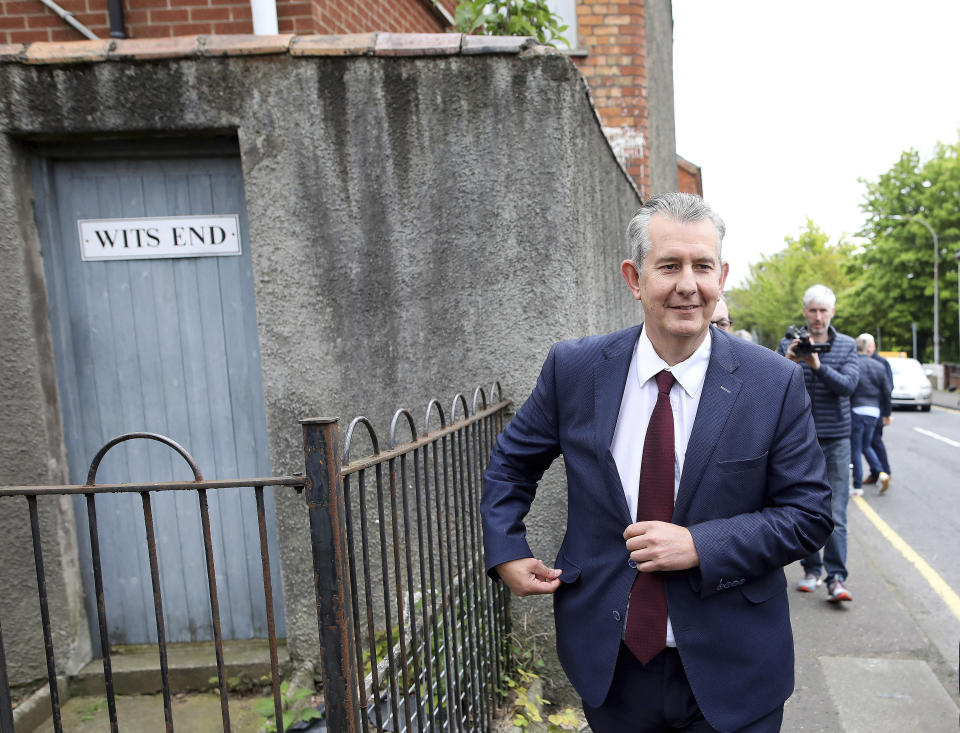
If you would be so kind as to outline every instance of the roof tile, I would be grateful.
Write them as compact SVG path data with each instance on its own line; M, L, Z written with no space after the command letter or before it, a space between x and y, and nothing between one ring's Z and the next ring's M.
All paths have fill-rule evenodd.
M29 44L23 54L22 58L25 62L33 64L59 64L106 61L108 53L114 42L108 39L104 40L89 40L65 42L36 42Z
M462 35L457 33L417 34L380 33L377 39L375 52L377 56L429 56L454 55L460 52Z
M292 40L296 37L292 34L270 35L235 34L225 34L223 35L211 35L203 37L203 55L210 56L235 56L280 54L288 52Z
M527 36L499 36L463 35L461 54L468 55L501 53L508 54L516 54L537 43L535 38Z
M293 39L289 53L294 56L358 55L369 55L374 53L377 41L377 32L367 33L339 35L316 35L298 36Z
M182 37L160 38L123 39L116 41L114 47L107 56L111 60L138 60L191 57L202 52L205 36L180 36Z
M16 61L21 59L27 45L22 43L16 43L14 44L0 44L0 62Z

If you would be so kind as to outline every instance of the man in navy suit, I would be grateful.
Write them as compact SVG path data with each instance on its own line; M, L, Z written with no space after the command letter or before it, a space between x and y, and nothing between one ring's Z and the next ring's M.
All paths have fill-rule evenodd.
M829 488L800 368L772 352L709 326L728 270L720 258L724 222L696 195L673 193L650 198L636 214L627 229L633 256L620 267L632 295L644 306L644 324L615 333L559 343L551 348L533 392L498 439L485 474L482 509L487 570L518 595L553 593L559 659L580 697L593 733L642 733L667 730L768 732L780 730L783 704L794 688L793 644L783 567L821 547L832 530ZM532 555L523 523L544 470L562 453L567 475L567 529L552 569ZM652 477L657 475L657 492L674 490L666 521L646 516ZM641 617L647 645L653 640L654 656L632 652ZM656 464L647 464L645 441L660 446ZM672 417L673 451L663 448Z

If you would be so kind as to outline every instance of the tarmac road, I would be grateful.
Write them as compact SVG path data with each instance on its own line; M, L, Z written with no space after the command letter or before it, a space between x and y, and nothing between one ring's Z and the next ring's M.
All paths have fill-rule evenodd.
M848 512L848 585L855 599L850 604L828 604L823 585L814 595L789 591L797 660L797 689L786 705L783 730L831 733L955 733L958 729L958 647L960 640L960 501L960 411L935 406L930 413L898 411L883 436L890 456L893 480L886 496L867 486L864 497L851 500ZM799 563L786 569L791 587L802 574ZM956 405L957 396L941 392L936 403Z

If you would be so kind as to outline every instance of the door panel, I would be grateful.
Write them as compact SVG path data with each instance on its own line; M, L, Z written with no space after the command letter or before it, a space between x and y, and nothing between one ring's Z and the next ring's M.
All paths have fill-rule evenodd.
M101 445L122 432L147 431L163 433L188 448L207 478L256 477L270 474L251 266L239 159L231 156L69 159L39 156L34 167L37 215L46 277L71 482L84 483L89 461ZM238 256L82 262L77 231L77 220L199 214L239 214L243 253ZM187 641L213 638L198 501L196 492L157 492L151 495L168 641ZM152 593L140 496L100 495L96 501L111 643L140 643L156 641ZM208 492L223 634L226 639L267 635L255 500L252 488ZM180 456L152 441L129 441L116 447L103 459L97 483L189 479L193 476ZM75 502L91 632L98 637L85 503L82 497ZM278 633L283 634L283 611L271 488L265 490Z

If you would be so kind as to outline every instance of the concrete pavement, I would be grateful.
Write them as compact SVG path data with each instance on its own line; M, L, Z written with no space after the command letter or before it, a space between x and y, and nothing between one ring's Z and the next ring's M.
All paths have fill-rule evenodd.
M868 516L870 502L876 500L869 486L866 497L851 500L848 510L848 586L855 600L847 604L827 603L824 585L813 594L798 593L792 588L803 573L798 562L787 568L792 623L794 627L797 672L796 691L786 704L783 730L816 733L956 733L960 716L958 686L960 619L911 562L885 538ZM934 391L933 402L937 408L960 409L960 392ZM890 491L896 491L896 477Z

